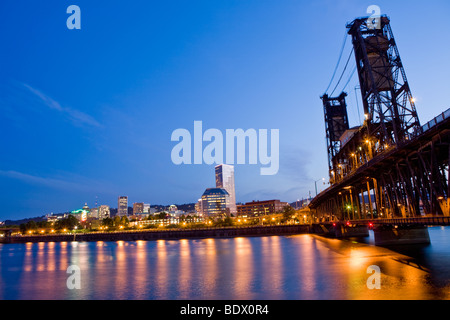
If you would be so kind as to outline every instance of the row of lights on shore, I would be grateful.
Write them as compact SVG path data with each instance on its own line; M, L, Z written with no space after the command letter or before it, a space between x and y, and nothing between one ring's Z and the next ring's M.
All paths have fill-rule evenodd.
M52 230L51 228L50 233L56 233L56 232L53 228ZM28 234L32 234L35 232L31 230L30 231L29 229ZM40 230L39 233L45 233L45 230ZM64 232L68 232L68 230L66 229L61 230ZM77 228L78 227L73 228L76 230Z
M244 222L245 223L249 222L248 221L247 219L237 219L238 223ZM102 231L105 231L109 229L109 227L107 226L106 226L98 228ZM144 227L141 223L137 227L141 229ZM32 234L36 232L33 231L32 230L28 231L28 234ZM122 224L120 227L119 225L119 229L122 230L125 228ZM63 233L67 233L68 231L66 228L62 230ZM56 233L56 232L53 228L52 230L51 228L50 233ZM273 221L276 221L276 218L273 217L269 220ZM212 221L208 221L207 223L208 225L212 225ZM267 221L266 217L261 220L264 222L266 222ZM186 221L181 224L184 226L186 226L187 225ZM40 230L39 233L45 233L45 230ZM164 227L164 224L162 223L158 226L160 227ZM77 230L77 227L75 227L73 231ZM304 220L305 219L308 217L304 216ZM294 216L291 218L295 218L295 216Z

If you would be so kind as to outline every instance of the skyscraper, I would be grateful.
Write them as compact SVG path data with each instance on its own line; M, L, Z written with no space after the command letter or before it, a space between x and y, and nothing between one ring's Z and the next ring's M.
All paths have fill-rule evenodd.
M120 196L118 199L118 208L117 215L120 216L127 216L128 214L128 197L126 196Z
M143 214L144 212L144 203L134 203L133 206L133 215L139 214Z
M91 208L90 210L90 214L89 212L88 217L98 219L99 215L98 217L98 208Z
M203 194L201 199L202 215L215 218L222 218L229 215L229 194L225 189L221 188L208 188Z
M106 205L101 205L98 210L98 218L101 219L110 218L110 207Z
M234 166L222 164L223 165L216 166L215 169L216 188L223 188L228 192L229 196L229 202L228 207L231 214L236 215L237 213L235 187L234 170Z

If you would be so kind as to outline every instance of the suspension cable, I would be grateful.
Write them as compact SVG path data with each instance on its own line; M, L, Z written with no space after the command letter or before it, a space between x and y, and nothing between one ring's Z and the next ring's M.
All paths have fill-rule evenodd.
M345 32L344 35L343 43L338 60L338 61L335 68L333 75L327 88L325 91L325 95L326 94L331 86L332 83L336 75L338 68L340 64L345 47L348 35L347 36L347 32Z
M355 66L345 85L342 90L342 91L346 91L345 90L352 79L356 71L357 67Z
M340 83L345 73L345 71L346 71L351 58L354 50L354 48L353 47L348 58L346 64L342 73L338 81L338 82L335 87L331 94L332 97L333 95Z

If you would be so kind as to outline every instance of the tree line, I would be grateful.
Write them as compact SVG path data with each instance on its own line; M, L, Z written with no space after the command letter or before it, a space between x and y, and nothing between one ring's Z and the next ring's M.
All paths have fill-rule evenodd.
M26 223L20 224L19 228L22 233L25 233L31 231L35 231L41 229L48 229L61 230L66 229L71 230L77 227L81 227L81 226L77 218L70 214L67 218L61 219L55 222L43 221L36 222L32 220Z

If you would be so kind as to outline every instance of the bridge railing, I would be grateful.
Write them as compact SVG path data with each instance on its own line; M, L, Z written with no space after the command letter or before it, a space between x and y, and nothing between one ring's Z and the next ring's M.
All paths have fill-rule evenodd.
M448 109L448 110L438 116L426 124L422 127L423 132L425 132L436 126L436 125L449 118L450 118L450 109Z
M379 225L418 225L441 226L450 226L450 217L442 216L430 216L426 217L406 218L381 219L367 220L363 220L347 221L351 224L356 224Z

